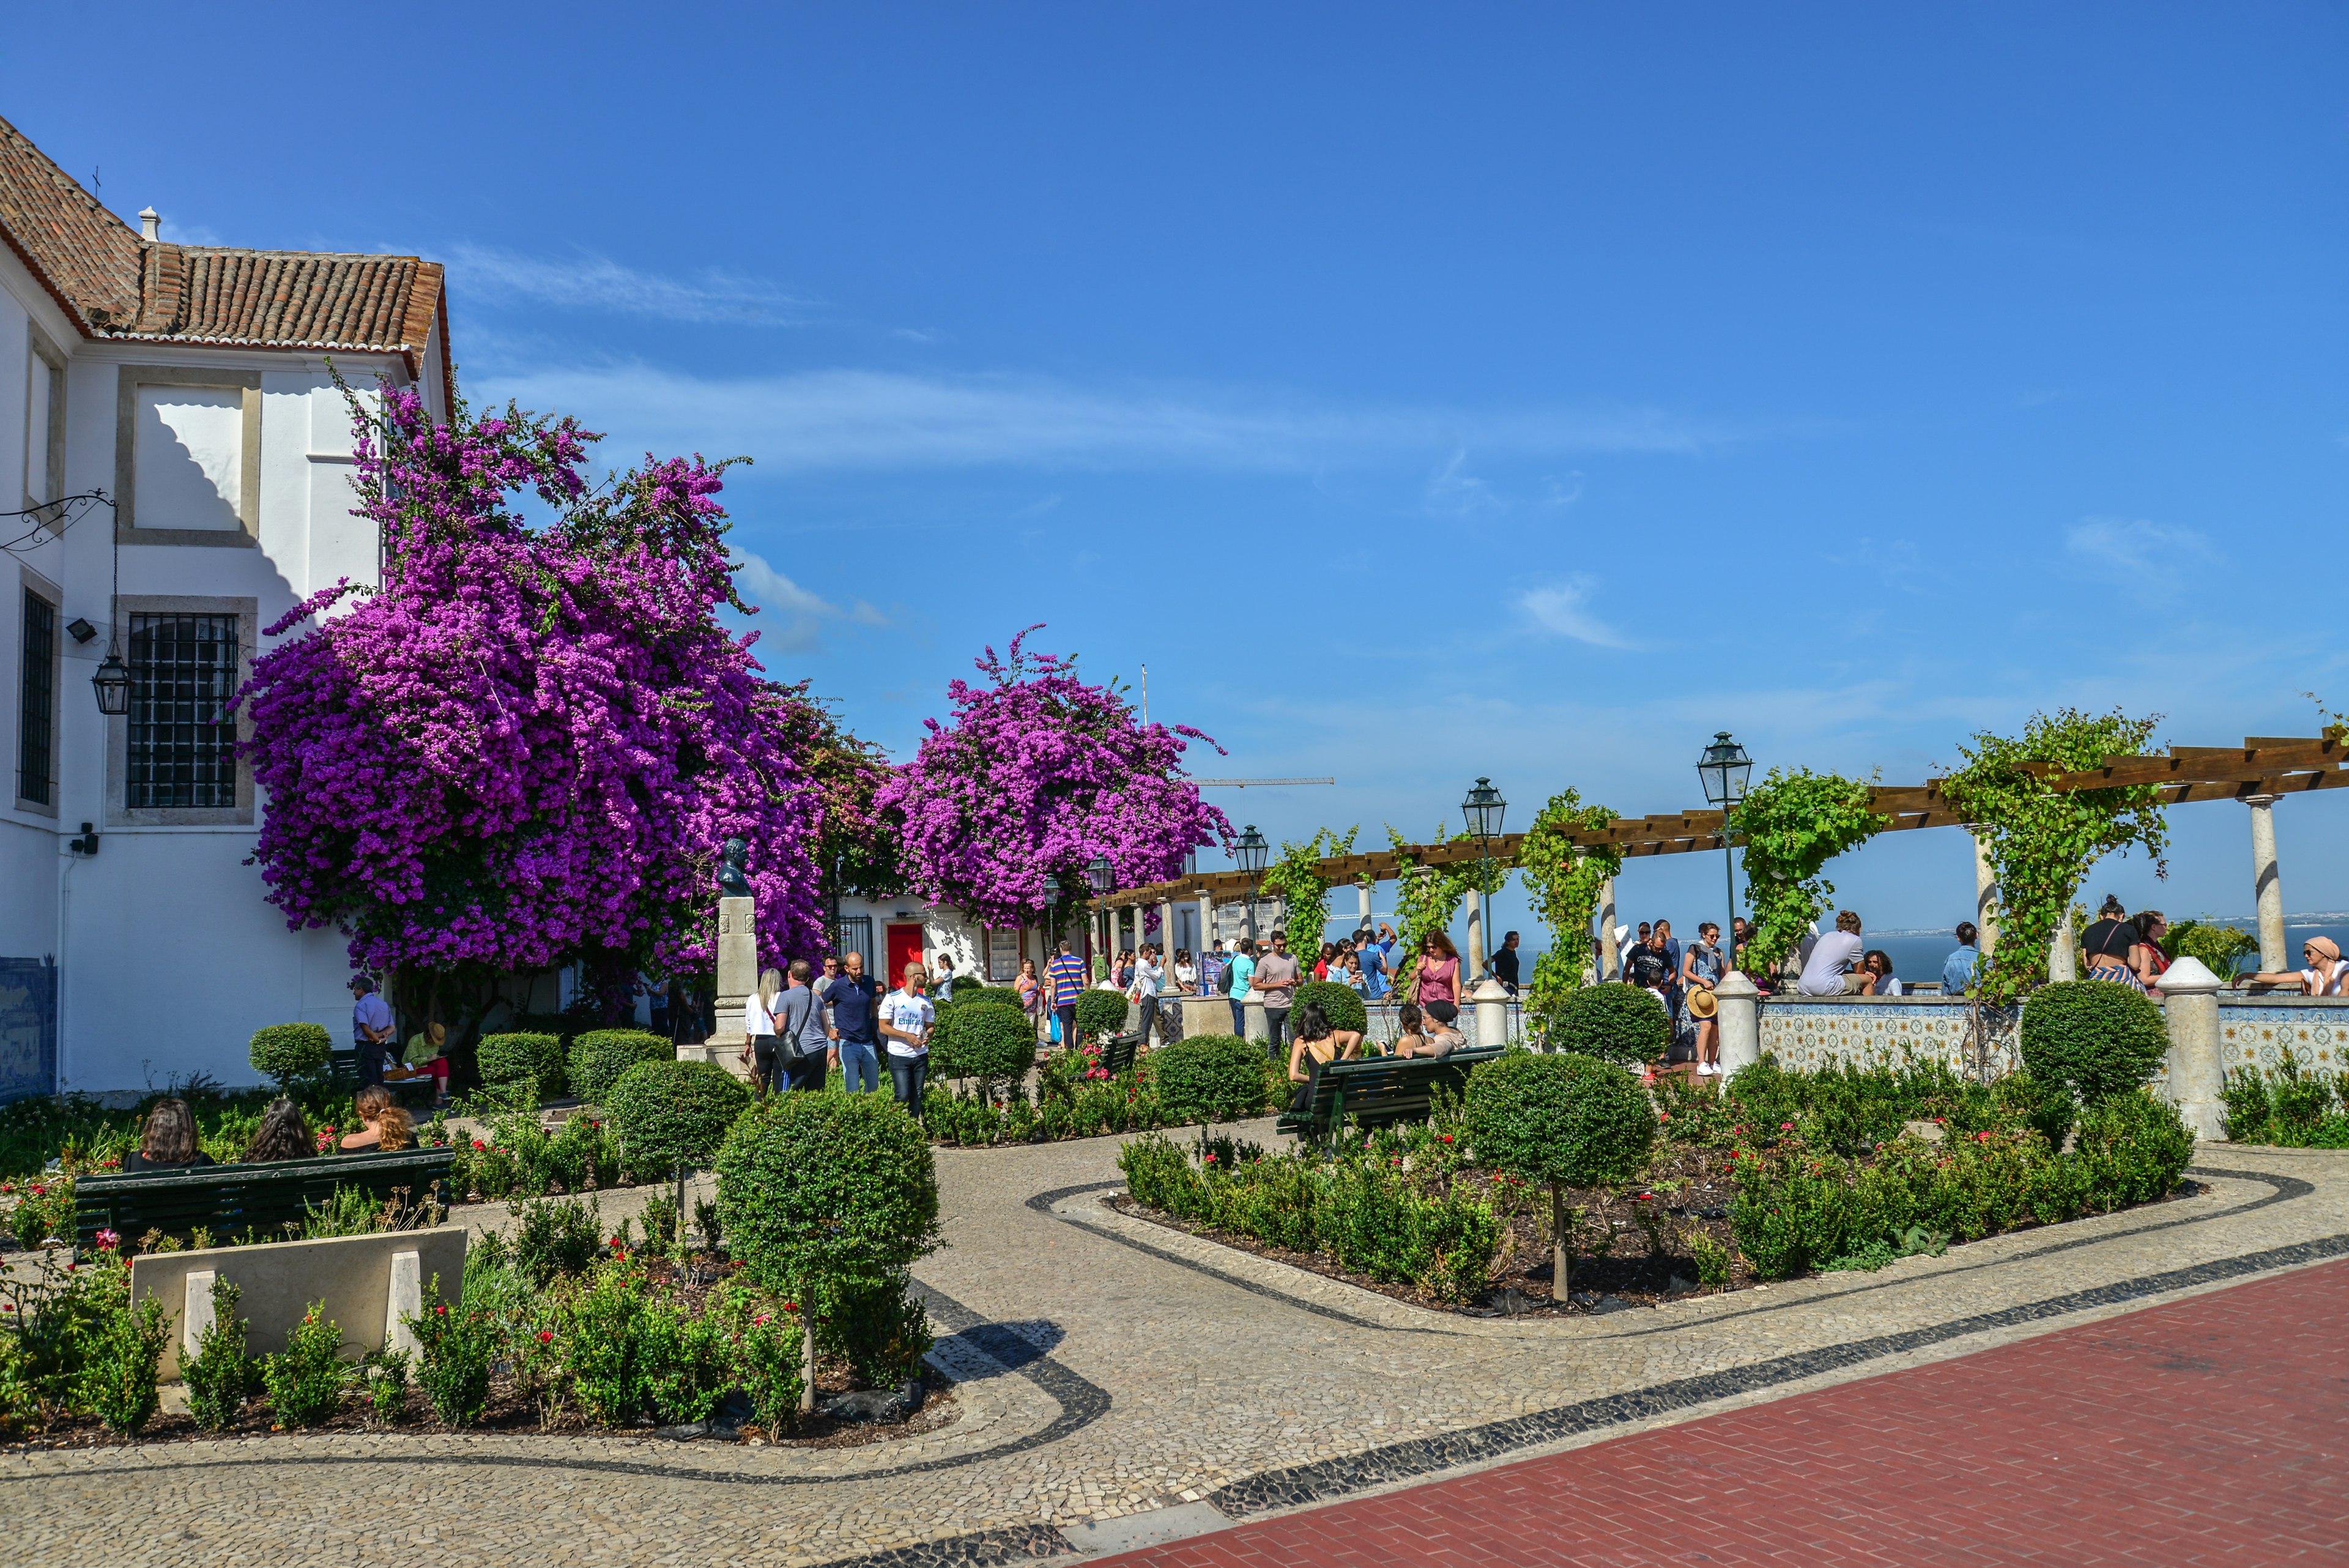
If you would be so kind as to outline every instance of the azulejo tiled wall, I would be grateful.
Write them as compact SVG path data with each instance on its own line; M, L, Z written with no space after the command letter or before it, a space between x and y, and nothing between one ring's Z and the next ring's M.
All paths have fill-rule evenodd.
M1899 1066L1909 1062L1935 1061L1971 1076L1979 1064L1992 1078L2014 1071L2018 1064L2014 1014L2011 1010L1985 1009L1982 1012L1982 1042L1975 1044L1973 1007L1963 1000L1936 997L1815 999L1765 998L1760 1015L1760 1048L1786 1068L1816 1071L1844 1064Z
M2301 1070L2333 1074L2349 1070L2349 1002L2320 999L2279 999L2261 1002L2222 1001L2220 1010L2220 1052L2225 1068L2280 1068L2288 1051Z

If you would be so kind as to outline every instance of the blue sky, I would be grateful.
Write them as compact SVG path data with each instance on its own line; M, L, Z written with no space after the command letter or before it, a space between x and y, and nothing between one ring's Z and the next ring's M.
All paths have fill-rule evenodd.
M974 651L1040 619L1096 674L1150 672L1152 716L1198 723L1229 747L1206 774L1336 775L1340 786L1216 797L1274 836L1456 824L1464 788L1489 774L1521 826L1561 783L1630 814L1696 804L1692 761L1715 729L1733 729L1759 759L1912 782L1955 759L1958 740L2058 703L2164 713L2164 742L2313 732L2313 690L2349 708L2342 505L2349 468L2343 269L2349 147L2349 13L2318 6L1029 6L433 8L386 13L243 6L236 27L174 9L37 10L16 24L5 115L126 215L151 202L173 238L268 246L414 250L451 264L455 346L470 395L572 410L612 434L607 458L682 447L757 459L730 493L775 671L812 677L860 729L905 755ZM1889 836L1834 867L1840 895L1880 928L1944 923L1971 906L1970 849L1943 831ZM2251 909L2245 814L2220 804L2178 809L2169 884L2136 861L2099 867L2091 887L2179 912ZM2349 791L2279 809L2288 906L2349 907ZM1720 858L1639 862L1623 880L1629 913L1716 911ZM98 92L92 29L135 36L169 80Z

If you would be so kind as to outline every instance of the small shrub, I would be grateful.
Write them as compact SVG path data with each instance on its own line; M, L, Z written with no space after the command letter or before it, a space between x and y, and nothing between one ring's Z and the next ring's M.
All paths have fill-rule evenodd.
M438 1419L452 1428L467 1428L478 1420L487 1404L492 1363L502 1338L497 1320L469 1303L453 1312L439 1300L440 1283L436 1273L425 1293L428 1305L419 1316L407 1320L419 1343L419 1381Z
M1581 988L1566 996L1551 1018L1548 1038L1554 1046L1603 1061L1642 1064L1663 1057L1671 1041L1671 1023L1661 1003L1643 987L1610 982Z
M1300 1009L1309 1003L1319 1005L1333 1029L1364 1033L1368 1030L1368 1012L1362 997L1347 986L1327 981L1315 981L1298 986L1294 998L1294 1007Z
M647 1199L639 1216L647 1248L654 1253L666 1256L677 1251L679 1237L679 1210L673 1190L667 1184L656 1189Z
M933 1345L925 1304L910 1289L910 1275L896 1270L877 1280L847 1283L824 1289L820 1295L818 1349L846 1360L859 1379L871 1386L891 1386L906 1381Z
M1579 1054L1537 1054L1520 1050L1479 1067L1470 1076L1462 1109L1470 1143L1478 1163L1528 1181L1547 1181L1550 1188L1554 1299L1563 1299L1569 1289L1570 1251L1563 1189L1612 1184L1631 1179L1648 1154L1658 1132L1657 1116L1637 1079L1620 1065Z
M557 1277L585 1273L595 1262L603 1246L599 1203L571 1199L536 1200L523 1203L517 1211L518 1223L511 1247L513 1265L537 1287L543 1288Z
M669 1174L677 1165L708 1166L731 1126L753 1102L750 1087L717 1063L672 1061L639 1063L620 1075L605 1099L617 1129L624 1162L640 1179L657 1179Z
M646 1356L646 1330L651 1303L641 1275L626 1264L612 1263L596 1270L586 1287L563 1301L554 1331L562 1363L569 1370L572 1392L585 1415L600 1425L616 1428L631 1424L650 1397L650 1374Z
M786 1429L796 1418L803 1389L803 1329L797 1317L766 1308L750 1310L737 1349L735 1370L751 1402L753 1421L772 1435Z
M2047 983L2031 993L2023 1010L2019 1041L2024 1064L2033 1078L2069 1088L2085 1105L2130 1092L2147 1081L2167 1054L2168 1038L2162 1009L2138 991L2112 981L2092 981Z
M2199 960L2216 975L2223 979L2233 976L2244 959L2257 953L2259 942L2251 934L2233 927L2183 919L2168 927L2158 945L2171 961L2190 956Z
M411 1355L406 1351L387 1351L377 1354L367 1368L368 1403L371 1415L378 1426L394 1426L405 1416Z
M1702 1230L1692 1231L1689 1241L1691 1255L1697 1268L1699 1284L1709 1289L1717 1289L1729 1283L1732 1266L1732 1252Z
M1146 1070L1154 1084L1163 1115L1169 1123L1237 1121L1264 1114L1268 1104L1266 1049L1230 1035L1199 1035L1162 1047L1146 1057Z
M942 1014L933 1039L929 1070L935 1077L995 1082L1022 1078L1034 1060L1035 1034L1033 1024L1017 1004L995 1000L963 1001L958 992L957 1002Z
M642 1061L676 1060L676 1050L670 1040L638 1030L605 1030L582 1033L571 1042L566 1059L566 1076L571 1092L585 1100L600 1103L622 1072Z
M245 1346L246 1323L236 1314L241 1299L241 1288L217 1272L211 1292L213 1320L199 1335L197 1355L183 1360L181 1369L191 1415L200 1428L218 1432L233 1424L255 1379L256 1367Z
M2143 1089L2111 1096L2090 1106L2082 1115L2075 1157L2087 1173L2087 1206L2106 1210L2161 1198L2175 1189L2192 1157L2195 1139L2172 1104Z
M276 1084L281 1093L289 1094L321 1073L331 1060L331 1036L325 1026L312 1022L264 1026L251 1036L248 1056L251 1066Z
M719 1217L732 1253L763 1286L803 1299L814 1289L880 1284L937 1245L938 1196L931 1149L918 1124L882 1096L796 1094L770 1097L735 1123L716 1158Z
M1081 1039L1123 1033L1130 1008L1123 992L1107 991L1095 986L1081 992L1076 1005L1075 1022Z
M722 1323L712 1314L689 1314L668 1299L652 1302L644 1320L643 1339L647 1393L660 1421L673 1426L709 1420L732 1385L732 1345Z
M560 1095L564 1085L564 1048L558 1034L511 1033L484 1035L476 1045L477 1067L483 1085L492 1086L533 1083L540 1096Z
M348 1371L340 1358L341 1336L337 1324L325 1315L322 1303L311 1303L289 1337L287 1350L263 1357L262 1379L279 1425L285 1428L319 1426L336 1415L348 1380Z
M106 1282L95 1298L98 1310L80 1350L82 1364L73 1376L77 1404L118 1435L136 1435L159 1407L160 1364L170 1335L170 1324L161 1303L151 1297L135 1303L129 1298L128 1266L106 1262L98 1265Z

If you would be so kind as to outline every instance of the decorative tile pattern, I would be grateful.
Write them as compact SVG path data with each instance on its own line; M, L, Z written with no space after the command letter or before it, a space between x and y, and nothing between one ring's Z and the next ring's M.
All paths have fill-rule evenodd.
M2002 1076L2017 1068L2016 1012L1985 1008L1981 1014L1986 1039L1978 1046L1974 1039L1973 1007L1961 999L1934 997L1815 999L1772 997L1764 1000L1759 1026L1761 1049L1787 1068L1813 1072L1849 1064L1862 1067L1935 1061L1970 1076L1980 1062L1990 1077Z
M2222 1064L2230 1071L2243 1068L2271 1070L2282 1067L2287 1052L2301 1070L2334 1075L2349 1070L2349 1002L2325 999L2279 998L2263 1000L2222 1001L2219 1011Z

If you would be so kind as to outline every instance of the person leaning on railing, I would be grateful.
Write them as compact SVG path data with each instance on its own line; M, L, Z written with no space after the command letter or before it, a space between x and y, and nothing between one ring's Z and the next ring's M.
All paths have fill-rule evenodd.
M2349 996L2349 961L2344 961L2337 944L2330 937L2315 936L2303 942L2303 957L2307 966L2301 971L2252 973L2237 977L2233 983L2238 987L2252 986L2277 987L2296 986L2303 995L2315 996Z

